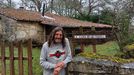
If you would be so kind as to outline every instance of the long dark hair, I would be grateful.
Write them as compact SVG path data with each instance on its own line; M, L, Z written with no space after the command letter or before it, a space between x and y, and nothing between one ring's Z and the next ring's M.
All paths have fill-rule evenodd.
M48 40L48 47L50 47L53 43L54 45L54 38L55 34L57 31L61 31L62 33L62 37L63 35L61 43L63 48L65 47L65 36L64 31L62 27L55 27L50 34Z

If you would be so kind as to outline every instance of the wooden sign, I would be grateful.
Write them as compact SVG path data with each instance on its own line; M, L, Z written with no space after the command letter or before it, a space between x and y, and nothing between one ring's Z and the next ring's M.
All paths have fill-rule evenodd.
M74 38L77 39L105 39L106 37L106 35L74 35Z

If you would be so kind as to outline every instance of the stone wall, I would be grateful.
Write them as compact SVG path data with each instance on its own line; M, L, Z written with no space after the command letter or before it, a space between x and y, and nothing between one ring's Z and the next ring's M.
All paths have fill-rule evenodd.
M18 21L4 16L0 15L1 17L0 24L0 28L2 28L4 32L0 31L4 38L5 39L10 41L19 40L25 40L31 38L37 42L42 43L43 43L45 39L46 39L44 34L45 32L44 27L42 26L37 22L23 21Z
M68 64L67 71L68 69L67 74L70 75L134 75L134 63L133 63L129 64L131 63L121 64L112 62L107 60L91 59L87 58L89 59L82 57L75 57L72 62ZM132 66L133 64L133 68Z
M13 35L14 30L15 20L14 20L2 15L0 15L1 19L1 25L0 23L1 27L2 31L1 29L1 35L4 37L2 38L7 40L11 35Z
M31 38L36 41L40 42L44 42L45 38L44 31L46 30L43 30L43 26L42 26L37 22L17 22L16 32L19 36L20 32L22 36L23 33L23 37L27 38Z

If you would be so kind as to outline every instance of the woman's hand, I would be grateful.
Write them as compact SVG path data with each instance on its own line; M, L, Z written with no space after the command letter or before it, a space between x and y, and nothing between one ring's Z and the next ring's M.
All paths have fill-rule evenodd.
M56 64L55 68L59 67L63 68L65 64L63 63L65 62L60 62Z
M58 75L60 71L64 66L65 65L64 62L60 62L58 63L57 63L54 69L54 75Z
M58 67L54 69L54 75L59 75L59 73L62 68L60 67Z

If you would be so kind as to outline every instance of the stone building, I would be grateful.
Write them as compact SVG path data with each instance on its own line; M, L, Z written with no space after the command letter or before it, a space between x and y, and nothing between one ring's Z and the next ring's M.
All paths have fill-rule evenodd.
M35 41L41 43L43 43L47 38L49 34L54 27L59 26L63 27L68 38L69 37L73 37L73 31L81 31L79 30L82 26L83 30L84 28L83 32L87 31L91 31L91 30L93 26L96 30L97 31L105 30L106 31L111 31L112 27L113 26L109 25L95 23L84 21L82 21L74 19L67 17L54 14L48 12L43 15L41 15L41 13L33 11L22 9L24 8L19 9L7 8L0 8L0 34L2 37L3 38L10 41L19 40L24 40L32 38L34 42Z
M41 24L39 23L44 19L41 16L41 14L37 12L33 11L26 10L21 8L21 9L4 8L3 8L0 8L0 32L4 39L9 40L7 41L21 40L25 40L31 38L36 41L40 42L44 42L41 40L45 40L45 38L43 36L45 32Z

